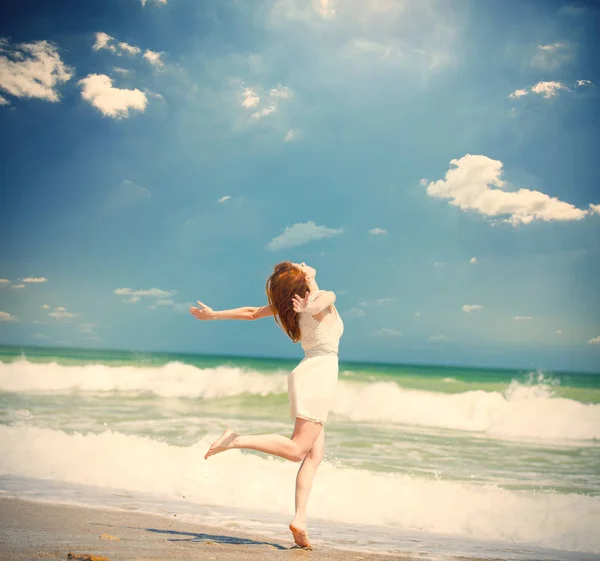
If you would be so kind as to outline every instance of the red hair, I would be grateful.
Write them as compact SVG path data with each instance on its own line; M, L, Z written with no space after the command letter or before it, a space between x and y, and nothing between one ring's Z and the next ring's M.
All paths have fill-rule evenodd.
M288 261L284 261L276 265L272 274L267 281L266 286L266 291L269 305L273 312L274 318L276 322L295 343L299 341L300 337L299 317L298 313L293 310L292 297L296 294L304 298L308 289L305 273Z

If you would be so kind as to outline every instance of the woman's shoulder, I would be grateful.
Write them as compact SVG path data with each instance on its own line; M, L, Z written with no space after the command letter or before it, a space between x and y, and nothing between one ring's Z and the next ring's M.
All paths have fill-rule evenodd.
M309 297L309 301L313 301L320 293L325 292L325 291L321 289L317 289L310 292Z

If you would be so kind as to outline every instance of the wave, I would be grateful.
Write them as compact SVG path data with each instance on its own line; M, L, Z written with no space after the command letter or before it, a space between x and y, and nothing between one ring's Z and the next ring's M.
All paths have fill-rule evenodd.
M293 498L293 483L298 465L272 458L234 451L203 461L203 455L210 442L208 437L189 447L180 447L146 438L107 431L100 434L69 434L53 429L19 426L0 426L0 473L5 474L156 494L173 498L183 496L197 504L210 504L288 514ZM439 480L427 480L405 475L376 473L337 466L324 462L320 467L311 499L311 516L327 520L355 524L387 525L407 530L421 530L480 539L505 540L571 550L600 552L600 533L593 530L600 524L600 499L590 496L510 491L494 487Z
M396 382L362 382L340 381L331 416L358 422L386 423L467 431L497 438L572 441L600 440L600 404L586 404L570 399L553 397L553 384L538 375L525 383L513 381L505 392L477 390L451 394L401 388ZM287 393L286 372L271 374L229 366L204 369L177 362L158 367L112 367L96 364L76 366L65 366L54 363L38 364L20 360L10 363L0 363L0 390L10 392L68 394L74 392L121 392L125 394L153 394L158 396L212 399L248 394L265 396Z
M469 391L455 394L437 393L415 390L405 390L393 382L377 382L360 387L356 384L339 384L334 409L336 414L355 421L395 423L408 425L452 429L480 433L493 437L558 440L600 440L600 404L584 404L570 399L553 397L551 388L545 385L529 385L513 381L506 392Z
M259 372L231 366L223 366L204 369L178 362L173 362L157 367L142 367L126 366L114 367L98 364L66 366L55 363L31 363L26 360L19 360L11 363L0 363L0 390L7 392L22 392L64 394L78 391L87 392L120 392L132 394L152 394L163 397L180 397L214 399L247 393L265 396L271 393L281 394L287 391L287 380L282 376L266 375Z

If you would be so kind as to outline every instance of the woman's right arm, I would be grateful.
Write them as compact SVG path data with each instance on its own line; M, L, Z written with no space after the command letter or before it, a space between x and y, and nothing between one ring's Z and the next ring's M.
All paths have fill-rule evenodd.
M242 307L234 309L216 311L199 301L198 302L199 307L190 307L190 312L196 319L203 320L254 320L274 315L270 306L255 307Z

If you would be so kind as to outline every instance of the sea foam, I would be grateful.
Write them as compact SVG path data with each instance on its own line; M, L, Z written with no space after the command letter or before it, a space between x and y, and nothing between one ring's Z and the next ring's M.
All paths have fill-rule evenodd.
M585 404L571 399L554 397L552 384L512 382L505 392L476 390L452 394L401 388L401 378L398 383L390 381L359 382L339 381L331 418L346 419L352 421L410 425L468 431L496 438L577 441L600 440L600 404ZM100 365L66 366L53 363L38 364L20 360L10 363L0 363L0 390L7 392L65 394L77 392L109 393L120 392L128 395L151 394L162 397L215 399L243 394L266 396L287 393L287 372L265 374L257 371L229 366L202 368L176 362L157 367L110 366Z
M147 438L108 431L98 434L70 434L52 429L22 426L0 426L0 473L4 474L156 494L172 498L185 496L189 501L205 505L218 505L285 514L292 513L294 480L298 464L237 450L218 455L206 462L202 457L211 440L208 436L190 447L180 447ZM337 466L325 461L319 469L311 498L311 517L337 522L382 525L408 530L419 530L465 537L526 543L561 549L600 553L600 499L596 497L524 491L511 491L487 485L477 485L452 481L423 479L406 475L377 473Z

